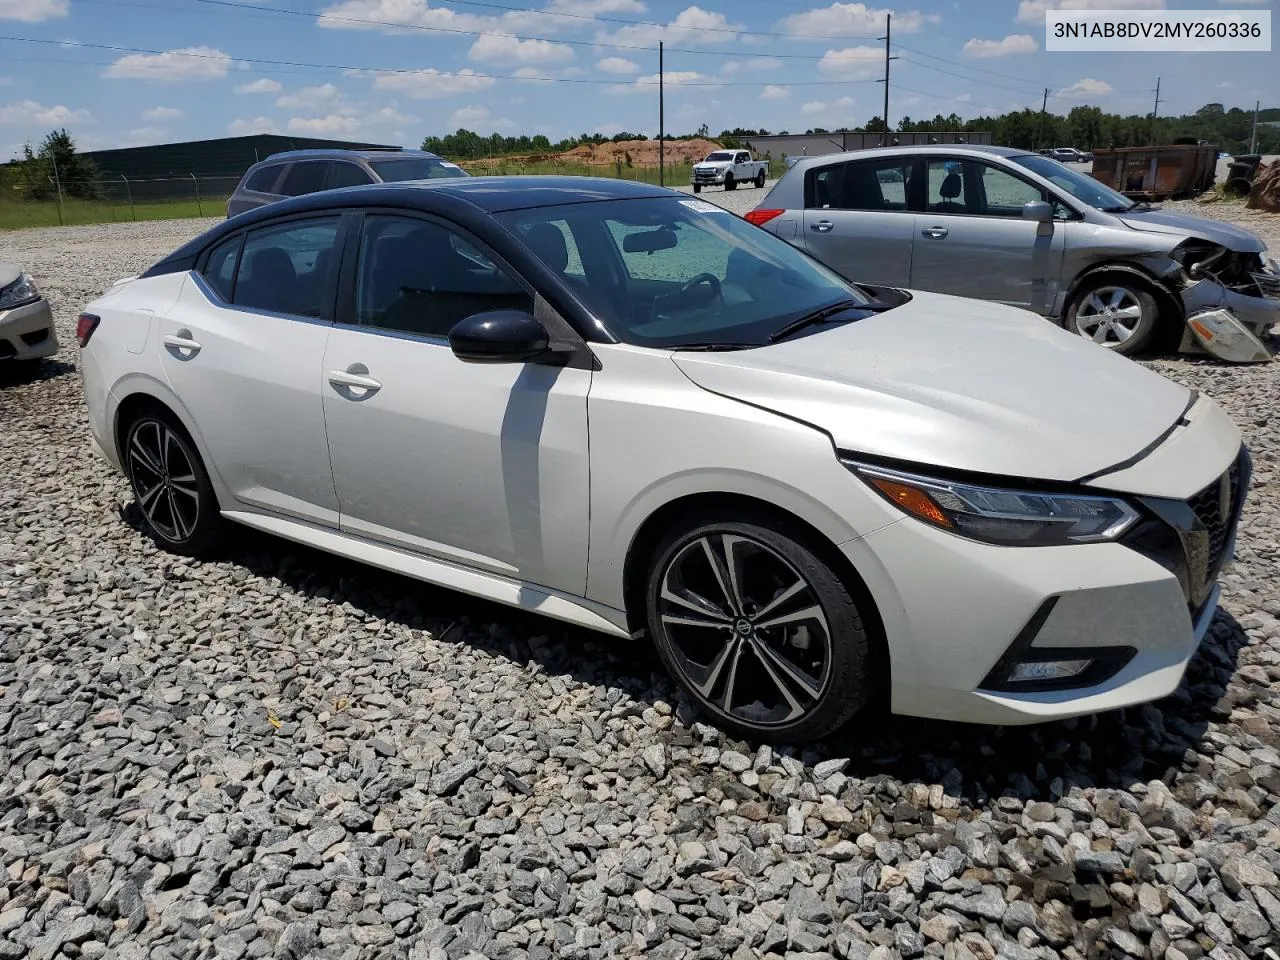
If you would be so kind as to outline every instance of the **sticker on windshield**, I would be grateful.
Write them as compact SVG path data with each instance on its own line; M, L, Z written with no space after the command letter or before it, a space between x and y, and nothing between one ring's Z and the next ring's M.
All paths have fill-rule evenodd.
M440 166L447 168L454 169L460 169L459 165L446 161L440 161Z
M684 206L697 212L704 213L728 213L728 211L722 208L708 202L696 199L678 201Z

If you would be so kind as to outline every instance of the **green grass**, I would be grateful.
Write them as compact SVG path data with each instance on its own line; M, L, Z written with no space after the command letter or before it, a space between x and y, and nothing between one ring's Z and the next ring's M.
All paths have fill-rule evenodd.
M226 216L226 197L196 200L183 200L137 203L131 206L126 203L72 199L63 201L60 212L57 202L22 202L0 201L0 230L65 225L75 225L152 220Z

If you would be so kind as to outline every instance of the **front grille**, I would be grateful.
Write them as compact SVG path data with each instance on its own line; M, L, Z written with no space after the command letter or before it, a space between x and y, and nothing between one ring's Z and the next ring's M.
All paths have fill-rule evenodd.
M1239 494L1240 464L1238 459L1222 477L1207 486L1189 499L1188 503L1208 534L1206 564L1209 573L1212 577L1217 573L1236 518L1238 514Z
M1274 299L1280 299L1280 274L1270 273L1250 272L1250 276L1258 287L1262 296Z
M1247 451L1242 448L1240 454L1223 475L1185 501L1143 497L1142 503L1154 517L1136 527L1122 538L1122 542L1159 563L1176 575L1186 597L1189 611L1194 616L1202 609L1225 563L1241 513L1250 473L1250 463Z

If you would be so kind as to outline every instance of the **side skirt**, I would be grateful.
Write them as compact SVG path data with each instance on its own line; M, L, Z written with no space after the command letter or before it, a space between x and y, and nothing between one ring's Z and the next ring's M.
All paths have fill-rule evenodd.
M624 639L630 637L624 612L591 601L488 573L482 572L363 540L344 533L277 516L250 512L223 510L222 515L228 520L293 541L432 584L578 625Z

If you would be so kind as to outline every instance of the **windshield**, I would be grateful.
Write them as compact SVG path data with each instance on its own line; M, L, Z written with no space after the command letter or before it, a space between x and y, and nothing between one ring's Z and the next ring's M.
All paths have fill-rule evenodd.
M714 151L705 159L708 161L732 161L734 158L734 153L730 151Z
M700 200L657 197L553 206L502 213L496 216L553 270L561 274L583 301L621 340L641 346L667 347L719 345L750 346L768 344L770 334L796 319L837 302L869 303L868 295L775 236L718 207Z
M427 179L464 177L469 175L456 165L435 157L412 157L389 160L371 160L369 164L383 182L395 182Z
M1022 155L1010 158L1019 165L1043 177L1081 201L1097 209L1109 212L1118 212L1130 209L1135 204L1123 195L1107 187L1090 176L1065 166L1053 159L1035 155Z

